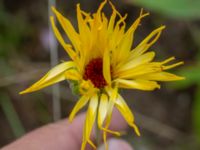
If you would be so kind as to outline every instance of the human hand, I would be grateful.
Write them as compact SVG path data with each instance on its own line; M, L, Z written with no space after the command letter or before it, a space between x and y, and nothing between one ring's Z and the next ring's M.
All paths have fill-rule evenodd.
M79 115L74 119L72 123L71 123L66 119L63 120L56 123L53 123L40 128L33 131L32 132L25 135L21 138L10 144L2 148L2 150L80 150L81 146L82 138L82 134L85 117L85 113ZM127 125L121 116L118 111L114 110L112 120L110 126L112 130L124 131L126 129ZM124 140L111 138L108 142L109 146L109 150L133 150L130 145L126 142ZM90 138L94 141L95 139L95 134L93 131ZM101 146L100 145L99 150L103 150L104 148L105 147ZM89 150L90 149L88 145L87 150Z

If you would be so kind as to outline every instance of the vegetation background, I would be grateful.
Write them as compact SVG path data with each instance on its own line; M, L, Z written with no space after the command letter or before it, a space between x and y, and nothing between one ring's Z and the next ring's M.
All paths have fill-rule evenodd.
M133 131L127 133L123 138L127 139L133 146L137 150L200 150L200 0L112 0L119 11L123 14L128 13L128 17L126 21L128 27L136 19L139 14L141 7L152 14L145 18L136 33L134 46L153 30L161 25L165 24L167 27L156 44L151 49L155 50L157 54L157 60L162 60L171 56L176 56L177 60L184 60L186 64L173 71L187 78L185 81L179 81L172 83L162 84L162 88L153 92L133 91L121 91L126 98L127 102L133 110L136 117L136 122L139 126L143 135L139 138L135 136ZM19 95L18 93L37 80L51 67L50 64L55 64L56 59L61 60L69 59L60 45L49 43L49 37L52 41L51 33L49 29L49 15L48 11L50 6L53 1L42 0L29 1L31 0L0 0L0 134L0 147L4 146L28 132L36 128L51 122L60 118L59 110L62 118L67 117L72 109L77 99L78 98L71 93L68 82L63 82L52 91L51 86L45 89L31 94L23 95ZM75 26L77 26L76 17L76 4L81 3L81 8L88 12L95 12L102 0L56 0L57 9L70 19ZM111 11L108 5L104 10L109 15ZM52 53L51 49L54 49L54 53Z

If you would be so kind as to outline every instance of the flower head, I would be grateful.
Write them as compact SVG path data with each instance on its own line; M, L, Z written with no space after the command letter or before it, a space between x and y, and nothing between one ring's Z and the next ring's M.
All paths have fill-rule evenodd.
M77 3L77 9L78 31L76 31L69 20L62 15L52 6L52 9L57 19L70 40L72 45L66 43L55 24L55 18L51 16L51 21L54 32L58 40L72 60L64 62L56 66L47 73L44 77L27 89L21 92L21 94L32 92L64 80L76 81L79 86L80 98L71 112L69 119L72 121L77 112L89 102L84 128L82 148L83 150L88 142L92 147L96 147L89 138L96 119L99 128L103 130L105 143L106 141L106 133L120 135L120 132L108 130L111 119L113 108L116 107L130 126L134 129L137 135L140 135L139 131L134 121L134 117L130 109L123 98L118 92L118 89L122 88L129 89L136 89L150 91L160 87L157 81L168 81L181 80L185 78L166 72L167 70L183 64L183 62L179 62L174 64L167 64L176 58L172 57L160 62L153 61L155 54L153 51L147 52L155 42L156 42L165 26L162 26L152 31L145 39L132 49L132 45L134 38L134 34L142 19L149 14L141 11L139 16L133 23L128 30L124 30L126 26L125 21L127 15L123 16L118 12L110 1L109 2L112 9L112 14L110 18L106 17L102 10L107 1L105 0L100 5L96 13L91 15L80 9L80 5Z

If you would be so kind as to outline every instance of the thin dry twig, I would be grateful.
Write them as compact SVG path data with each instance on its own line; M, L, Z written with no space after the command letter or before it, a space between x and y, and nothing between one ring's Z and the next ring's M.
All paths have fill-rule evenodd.
M60 95L59 84L57 84L52 87L53 96L52 94L53 98L52 96L53 104L53 117L54 121L60 120L61 116L61 112L60 99ZM58 45L51 27L50 20L49 22L49 39L50 51L51 61L51 65L52 67L56 65L57 63L58 65ZM52 16L53 14L51 10L51 7L56 5L56 1L54 0L49 0L48 3L48 10L49 16Z

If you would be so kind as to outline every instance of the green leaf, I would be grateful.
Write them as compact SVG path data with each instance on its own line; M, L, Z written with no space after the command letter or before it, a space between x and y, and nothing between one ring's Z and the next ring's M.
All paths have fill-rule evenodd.
M79 89L80 87L79 86L79 82L71 80L69 80L70 87L72 91L73 94L76 95L80 95Z
M200 142L200 86L199 86L196 91L195 96L194 102L193 105L193 121L195 132L198 137L198 138Z
M196 61L200 62L200 41L199 43L200 39L200 27L197 25L190 23L188 23L188 28L191 34L192 38L192 39L195 43L195 44L197 47L198 52L197 53L195 59L196 57Z
M188 67L184 67L180 70L174 73L177 74L186 78L186 79L181 81L172 83L171 85L173 88L180 89L184 89L188 87L196 84L200 84L200 65L195 65Z
M171 17L175 18L190 19L196 19L200 18L200 11L199 7L200 5L200 1L198 0L128 0L129 2L134 4L148 9L152 11L154 11L160 14Z

